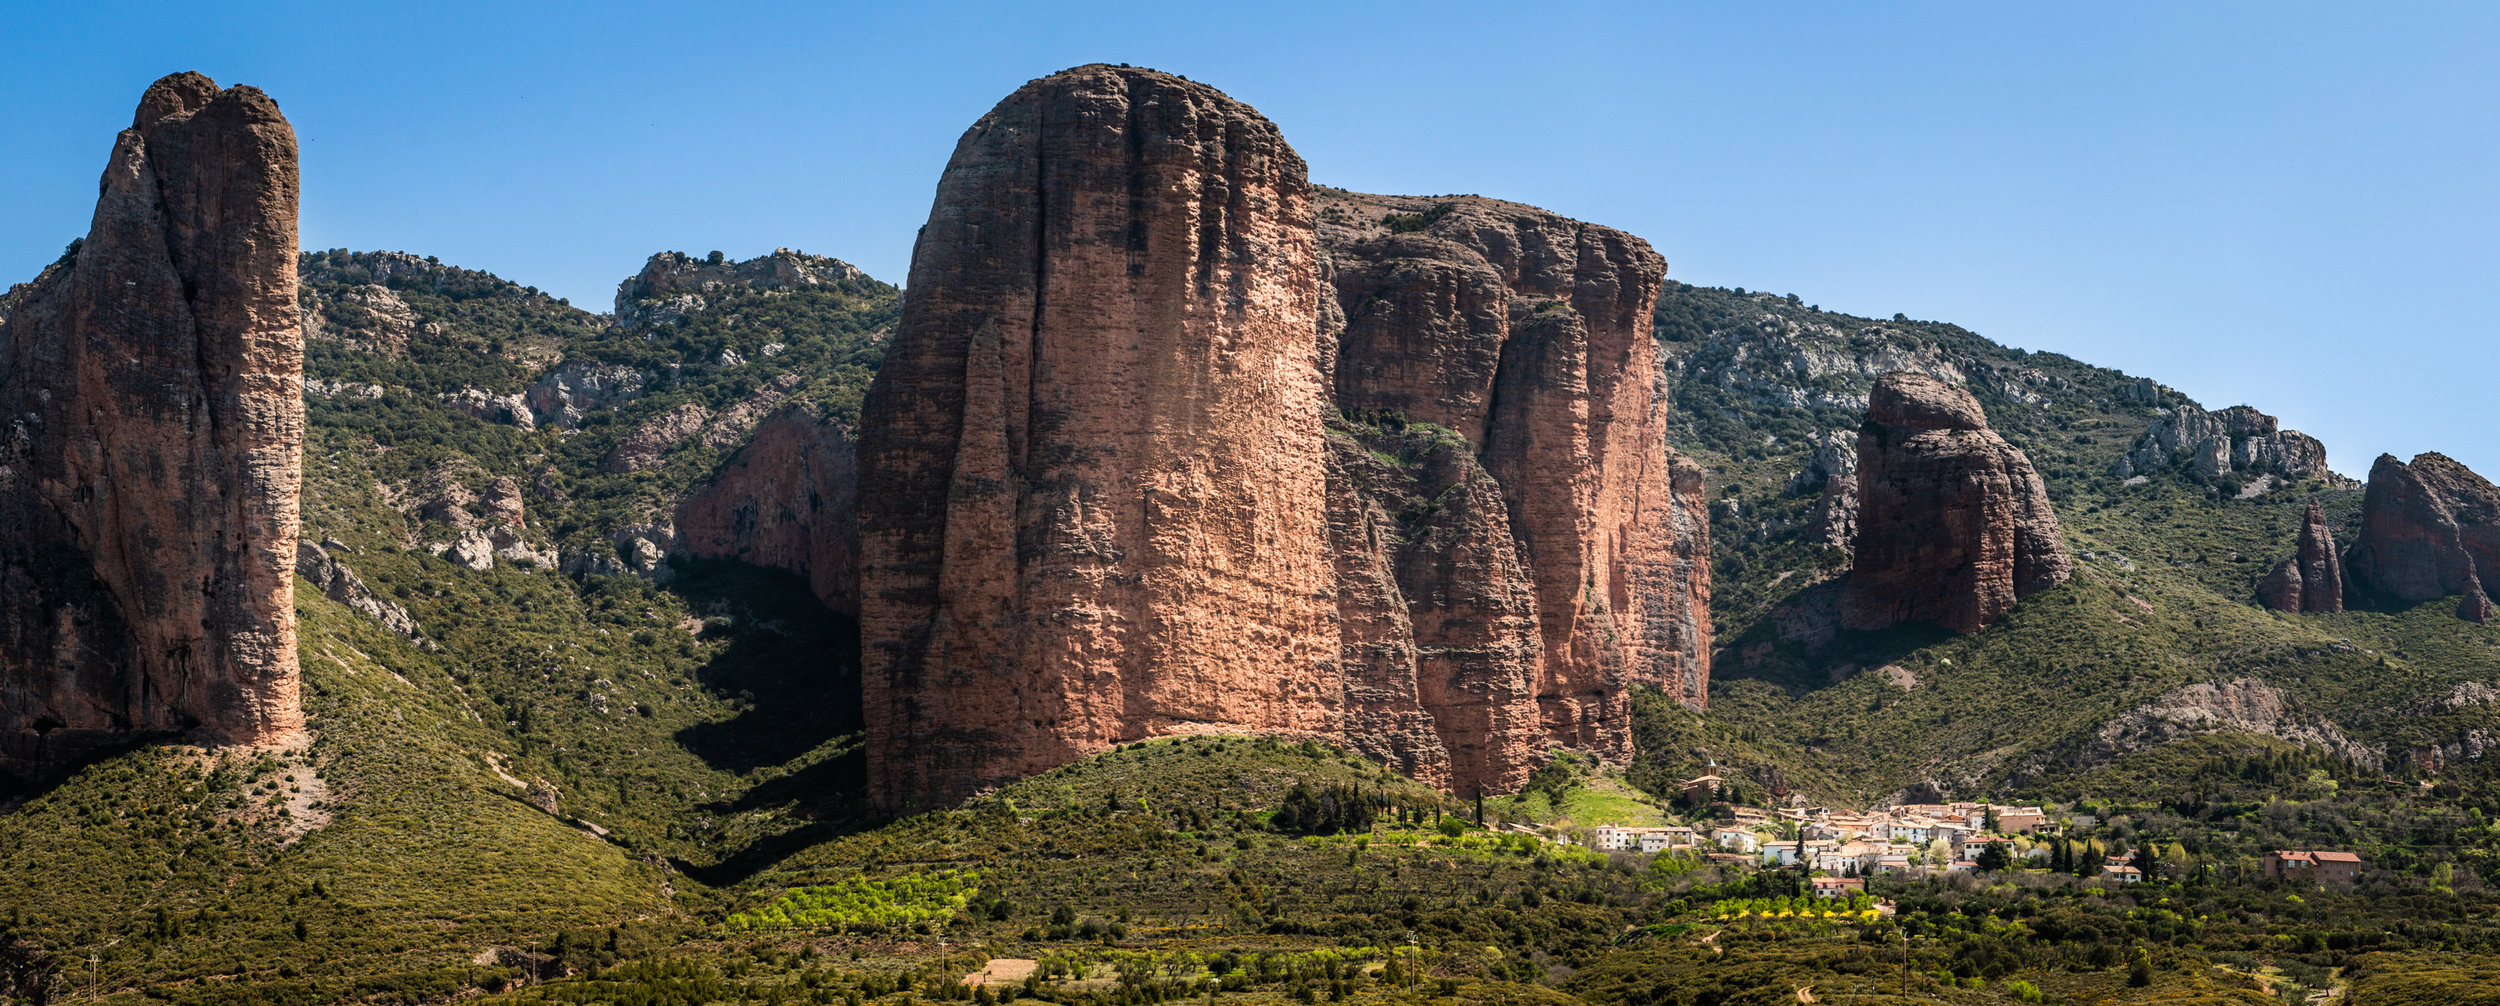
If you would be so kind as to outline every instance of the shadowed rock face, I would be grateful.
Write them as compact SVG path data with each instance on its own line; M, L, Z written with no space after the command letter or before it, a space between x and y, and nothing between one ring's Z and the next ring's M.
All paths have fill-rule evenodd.
M865 406L860 447L863 684L872 797L886 807L941 802L1136 737L1209 728L1336 732L1343 702L1332 613L1322 384L1314 343L1319 295L1306 168L1269 121L1213 89L1146 70L1090 65L1027 84L963 135L915 250L902 321Z
M2473 602L2500 573L2500 488L2446 456L2427 452L2406 463L2382 454L2372 468L2364 501L2361 531L2344 560L2354 585L2394 601L2413 602L2466 594L2466 609L2480 610Z
M850 432L823 421L803 407L792 406L775 413L757 428L754 436L711 481L688 496L676 510L677 547L697 557L735 560L795 572L807 577L817 597L831 610L856 617L859 612L855 455Z
M1921 375L1893 373L1877 380L1859 440L1860 501L1854 565L1841 599L1843 624L1856 629L1878 629L1913 621L1931 622L1957 632L1975 632L1996 620L2020 598L2068 579L2072 571L2044 485L2024 454L1990 430L1980 405L1964 390Z
M2260 584L2259 594L2266 606L2275 610L2294 612L2332 613L2343 611L2344 569L2322 507L2315 500L2309 504L2295 554L2276 567Z
M156 82L112 150L91 230L74 254L10 295L0 335L0 589L0 773L35 779L130 734L191 732L220 741L268 742L301 730L293 607L302 439L302 338L296 284L297 165L294 135L273 101L249 86L221 90L206 77L186 72Z
M1515 665L1498 671L1532 681L1542 735L1489 737L1509 749L1488 785L1514 788L1548 741L1622 758L1629 755L1628 685L1647 682L1696 707L1706 701L1709 641L1706 518L1698 468L1664 446L1651 316L1667 265L1645 242L1624 233L1517 204L1476 197L1439 199L1330 192L1321 195L1319 221L1343 331L1325 339L1337 404L1354 416L1390 416L1454 430L1473 449L1483 489L1498 495L1508 540L1475 546L1503 550L1530 586L1536 646L1502 648ZM1425 598L1493 590L1486 568L1451 568L1452 581L1411 583L1409 593ZM1438 668L1425 664L1421 680L1465 691L1484 687L1492 667ZM1435 652L1432 631L1482 631L1482 618L1423 619L1414 623L1423 653Z

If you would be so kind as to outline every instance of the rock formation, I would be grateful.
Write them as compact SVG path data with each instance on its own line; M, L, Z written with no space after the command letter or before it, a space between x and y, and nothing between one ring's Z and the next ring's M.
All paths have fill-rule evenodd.
M225 742L272 742L301 730L293 606L303 429L302 338L296 275L297 166L294 134L274 102L253 87L221 90L206 77L186 72L152 85L110 156L90 234L31 285L12 291L0 339L0 599L0 772L25 780L53 772L96 748L135 734L187 733Z
M872 793L884 807L940 802L1135 737L1200 730L1295 732L1336 737L1415 777L1463 792L1515 790L1555 743L1617 757L1629 755L1629 684L1648 681L1697 706L1707 693L1708 561L1699 469L1663 447L1651 313L1665 264L1639 239L1511 203L1316 193L1272 124L1219 92L1152 71L1094 65L1032 83L989 113L959 144L916 252L903 317L865 408L858 454L861 612ZM735 502L680 511L686 534L726 529L698 552L796 557L805 547L739 528L805 526L791 489L734 490ZM715 484L745 487L789 460L758 460Z
M1327 733L1339 724L1322 416L1326 398L1314 347L1319 295L1306 168L1267 119L1213 89L1147 70L1087 66L1033 82L1007 98L965 133L939 183L932 214L916 245L902 320L865 405L859 453L864 704L872 797L885 807L944 801L1127 739L1212 727Z
M1859 506L1854 565L1841 597L1843 624L1853 629L1879 629L1910 621L1928 621L1963 634L1991 625L2020 598L2066 580L2072 571L2045 488L2026 456L1989 429L1984 412L1967 391L1924 376L1896 373L1877 380L1859 439Z
M2259 586L2260 598L2266 606L2275 610L2291 612L2331 613L2343 611L2344 568L2321 505L2313 500L2308 506L2294 555L2286 559L2267 575Z
M2355 586L2396 602L2416 602L2464 594L2467 609L2475 608L2471 598L2482 594L2500 573L2500 489L2461 464L2438 453L2424 453L2408 464L2384 454L2373 465L2364 499L2361 531L2343 560Z
M2322 443L2297 431L2279 430L2276 418L2242 405L2210 413L2191 403L2181 402L2173 408L2165 408L2111 471L2114 476L2123 479L2181 464L2209 478L2231 473L2253 476L2271 475L2291 480L2331 478Z
M1499 496L1513 541L1483 543L1513 551L1534 589L1537 650L1516 652L1534 684L1545 740L1621 758L1630 755L1627 684L1647 682L1696 707L1706 702L1709 652L1707 526L1698 468L1665 447L1652 314L1667 264L1640 238L1522 205L1477 197L1429 198L1381 196L1326 190L1320 202L1320 232L1344 328L1321 345L1332 371L1335 402L1350 416L1387 417L1449 429L1474 449L1483 487ZM1493 590L1493 582L1408 582L1418 599ZM1454 670L1425 666L1421 678L1437 682ZM1489 785L1511 787L1519 781L1497 773ZM1476 632L1479 619L1464 619L1453 627ZM1435 652L1435 641L1418 636L1423 653Z
M710 481L683 500L676 511L677 549L698 557L735 560L794 572L807 577L817 597L831 610L856 617L859 613L855 451L851 432L821 420L803 406L791 406L766 419L749 442Z
M773 292L865 279L867 275L853 265L831 258L784 249L747 261L729 261L718 252L700 260L680 252L661 252L650 257L640 272L620 285L615 300L615 322L621 327L649 326L677 320L708 307L706 297L733 286Z

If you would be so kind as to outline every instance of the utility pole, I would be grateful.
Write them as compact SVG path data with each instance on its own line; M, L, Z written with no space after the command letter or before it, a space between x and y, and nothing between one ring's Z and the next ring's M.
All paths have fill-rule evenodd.
M1901 972L1901 997L1907 999L1907 979L1909 971L1909 954L1910 936L1905 925L1900 928L1903 936L1903 952Z

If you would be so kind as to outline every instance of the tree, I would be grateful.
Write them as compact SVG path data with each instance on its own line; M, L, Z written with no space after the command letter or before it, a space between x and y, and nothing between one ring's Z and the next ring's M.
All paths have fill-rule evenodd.
M2155 849L2155 844L2149 843L2136 850L2131 857L2129 865L2139 871L2142 881L2149 882L2156 880L2161 871L2163 864Z
M1975 859L1976 868L1982 872L1991 873L2002 872L2010 866L2010 860L2003 843L1991 842L1984 847Z

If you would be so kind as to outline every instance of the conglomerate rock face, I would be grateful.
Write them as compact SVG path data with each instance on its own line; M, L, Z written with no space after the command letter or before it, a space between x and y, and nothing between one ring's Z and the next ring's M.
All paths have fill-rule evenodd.
M807 577L816 596L831 610L855 617L859 614L856 459L852 433L820 418L803 406L789 406L773 414L756 429L753 438L706 484L681 501L675 513L676 548L698 557L735 560L794 572Z
M2042 480L2024 454L1990 429L1982 408L1967 391L1926 376L1894 372L1876 381L1859 439L1859 502L1854 564L1841 598L1843 624L1856 629L1878 629L1913 621L1931 622L1960 633L1972 633L1994 622L2020 598L2065 581L2072 569Z
M2469 618L2478 607L2472 598L2485 593L2500 574L2500 489L2465 466L2439 453L2424 453L2407 463L2383 454L2373 464L2364 499L2361 529L2344 562L2354 585L2396 602L2415 602L2464 594Z
M2344 567L2321 504L2313 501L2308 506L2294 555L2284 560L2260 582L2259 595L2266 607L2287 612L2331 613L2344 611Z
M1331 594L1323 383L1314 344L1319 294L1306 167L1268 120L1216 90L1144 69L1086 66L1027 84L976 123L957 145L916 248L901 322L865 405L859 451L863 692L872 798L885 807L943 802L1132 738L1210 728L1335 733L1343 717Z
M1350 416L1388 417L1446 428L1472 445L1486 487L1499 498L1511 540L1486 545L1510 550L1533 591L1537 647L1513 650L1533 685L1544 737L1513 740L1532 752L1545 741L1620 757L1629 756L1628 684L1648 683L1695 707L1706 702L1709 651L1707 521L1698 468L1665 446L1651 318L1667 264L1642 239L1528 206L1477 197L1395 197L1326 190L1320 201L1320 233L1344 328L1322 344L1331 365L1335 402ZM1476 592L1489 584L1457 581L1421 593ZM1426 681L1446 676L1426 666Z
M302 728L293 606L301 474L303 333L297 306L297 159L293 132L273 101L254 88L220 89L206 77L186 72L156 82L112 151L90 233L68 258L11 295L0 328L0 676L0 772L26 781L62 768L89 751L135 733L189 733L218 741L265 742L288 738Z
M860 595L872 795L885 807L933 804L1137 737L1200 730L1298 732L1337 738L1417 778L1464 793L1515 791L1557 744L1620 759L1630 754L1629 686L1646 681L1695 706L1706 696L1709 637L1706 521L1699 468L1664 448L1651 316L1666 264L1640 239L1512 203L1369 196L1315 189L1272 123L1217 91L1151 71L1094 65L1028 84L965 134L915 253L903 318L865 409L859 447Z

